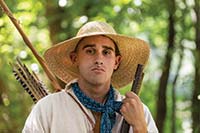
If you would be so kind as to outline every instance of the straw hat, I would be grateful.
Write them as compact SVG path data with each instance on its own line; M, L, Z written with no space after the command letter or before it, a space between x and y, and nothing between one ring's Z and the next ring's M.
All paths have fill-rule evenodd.
M138 64L140 64L144 65L147 63L149 56L150 50L148 44L142 40L118 34L115 31L111 26L104 22L102 22L92 21L87 23L83 26L81 27L76 36L70 39L57 44L52 47L45 52L44 57L46 61L47 64L52 72L59 78L66 83L78 77L79 74L76 66L72 63L69 55L75 48L77 44L81 38L90 36L99 35L104 35L114 40L118 47L121 55L122 56L122 60L118 69L113 73L111 81L113 86L116 88L120 88L130 83L133 79Z

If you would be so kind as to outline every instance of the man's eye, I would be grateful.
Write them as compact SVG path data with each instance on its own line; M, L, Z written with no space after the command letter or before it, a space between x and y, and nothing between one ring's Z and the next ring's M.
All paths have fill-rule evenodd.
M105 55L110 55L111 54L111 50L104 50L103 53Z
M95 50L91 49L86 49L86 53L89 54L94 54L95 52Z

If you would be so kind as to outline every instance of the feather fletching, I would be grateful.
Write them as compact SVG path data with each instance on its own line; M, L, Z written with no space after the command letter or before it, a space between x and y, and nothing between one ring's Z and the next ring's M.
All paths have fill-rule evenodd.
M13 64L10 65L12 65L13 73L17 81L19 81L19 82L26 91L31 97L32 99L35 103L47 95L48 95L48 92L46 86L42 83L44 82L40 81L36 74L33 71L31 74L25 64L22 64L19 58L17 58L17 63Z

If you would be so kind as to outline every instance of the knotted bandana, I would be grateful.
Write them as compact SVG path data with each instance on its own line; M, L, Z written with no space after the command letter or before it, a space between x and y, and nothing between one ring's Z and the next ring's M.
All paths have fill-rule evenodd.
M110 89L107 96L107 100L106 100L105 104L102 104L95 101L84 94L80 89L78 85L78 83L73 83L72 86L73 92L74 92L76 96L83 105L87 108L95 112L100 112L102 113L101 122L100 132L103 133L111 133L114 123L115 125L116 116L115 112L121 113L119 111L121 107L122 103L123 102L115 101L114 98L114 90L112 86L110 86Z

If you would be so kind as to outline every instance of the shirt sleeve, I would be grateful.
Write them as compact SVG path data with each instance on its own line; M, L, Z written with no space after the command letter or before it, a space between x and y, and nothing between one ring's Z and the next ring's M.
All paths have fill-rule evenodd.
M151 113L146 105L144 105L145 117L147 124L148 133L158 133L158 130L155 123L153 118L151 114Z
M38 102L33 108L31 112L26 120L24 127L22 131L22 133L44 133L49 132L48 126L49 120L50 122L48 115L49 117L50 113L48 110L50 110L49 107L48 105L47 107L47 102L42 99L40 99L42 100Z
M159 133L153 118L150 111L147 106L143 104L144 108L145 118L145 120L147 124L147 133ZM129 133L133 133L133 130L131 126L129 132Z

